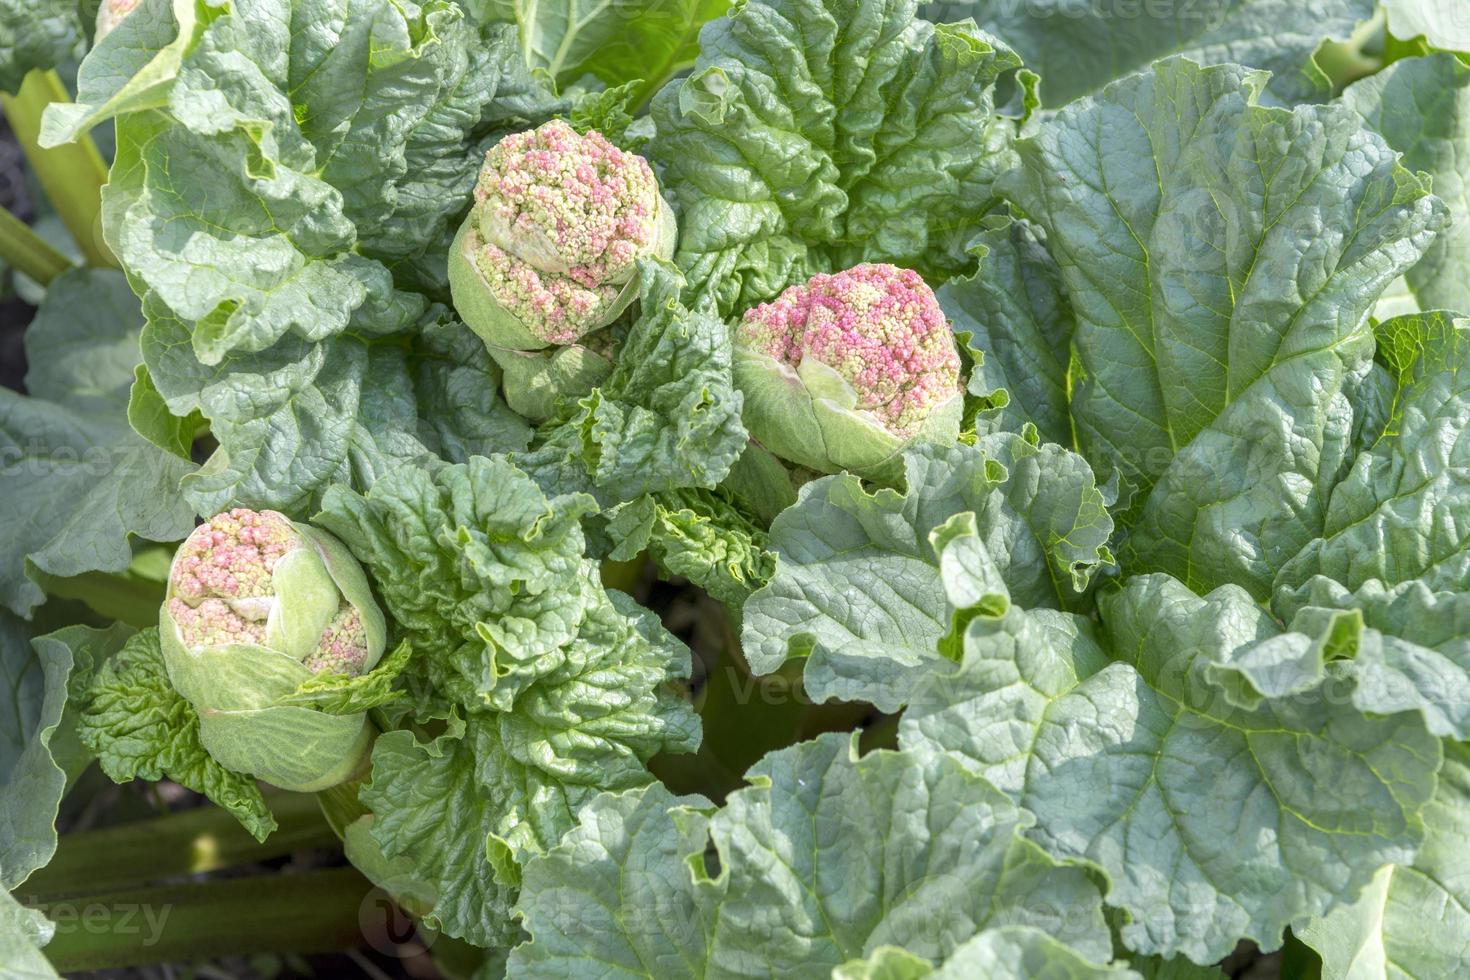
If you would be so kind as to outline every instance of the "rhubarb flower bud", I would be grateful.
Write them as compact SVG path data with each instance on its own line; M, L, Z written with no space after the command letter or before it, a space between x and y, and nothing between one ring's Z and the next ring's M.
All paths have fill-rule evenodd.
M649 165L641 156L619 149L596 131L580 134L564 121L553 120L534 130L509 135L489 150L474 192L474 202L450 249L449 276L454 306L506 370L506 393L512 407L534 418L548 413L556 392L571 387L588 389L610 371L612 365L587 336L612 324L638 294L637 260L651 255L668 260L674 249L677 226Z
M203 747L221 764L292 791L316 791L346 780L363 766L372 739L365 713L338 715L283 701L316 674L360 675L374 667L384 650L387 627L360 566L336 538L273 512L236 509L218 515L196 529L179 548L172 562L160 625L161 645L171 684L197 710Z
M963 387L954 335L932 292L917 273L884 264L863 264L836 274L819 274L746 313L736 331L735 382L745 395L744 420L752 435L771 452L790 462L822 472L847 470L871 479L890 482L898 471L900 450L918 441L953 442L959 435L963 404Z

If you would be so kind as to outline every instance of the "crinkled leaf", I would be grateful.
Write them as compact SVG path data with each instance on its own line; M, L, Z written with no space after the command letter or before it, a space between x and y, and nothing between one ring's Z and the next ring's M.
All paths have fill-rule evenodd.
M1368 317L1380 292L1419 258L1446 217L1444 205L1352 111L1340 106L1276 109L1256 105L1263 76L1238 66L1202 67L1177 58L1061 110L1038 134L1017 144L1024 165L1006 185L1030 217L1044 227L1076 316L1070 405L1079 447L1100 474L1118 474L1139 491L1124 519L1133 525L1123 563L1133 571L1164 570L1202 591L1230 581L1264 598L1276 569L1319 533L1328 511L1327 492L1344 464L1354 434L1350 395L1367 369L1374 345Z
M1140 576L1101 601L1110 664L1080 624L1059 632L1053 614L1011 608L1003 617L977 616L968 622L962 668L930 685L927 702L904 716L900 745L957 751L1037 818L1031 837L1057 856L1095 860L1111 878L1106 900L1128 913L1121 933L1126 946L1141 953L1186 956L1199 964L1220 960L1243 936L1274 949L1288 924L1353 901L1383 863L1410 862L1423 837L1422 812L1433 794L1442 748L1413 713L1370 718L1323 687L1246 709L1234 703L1214 681L1212 670L1238 651L1280 632L1273 620L1239 587L1224 587L1201 599L1167 575Z
M1398 313L1438 310L1470 311L1470 67L1451 54L1434 54L1427 57L1402 60L1346 89L1342 102L1358 113L1369 127L1381 134L1392 148L1403 153L1405 167L1431 174L1434 193L1448 204L1453 220L1439 235L1422 260L1391 288L1376 310L1380 319ZM1470 12L1465 12L1466 48L1470 48Z
M165 542L184 537L193 527L193 512L178 496L178 485L194 465L152 445L129 429L125 413L134 372L141 316L120 274L103 270L73 270L56 279L26 333L31 397L0 390L0 522L9 532L0 577L0 598L9 609L26 616L42 599L42 592L27 574L33 569L62 578L93 571L120 572L131 562L130 536Z
M885 710L894 710L941 659L936 646L950 628L953 608L945 589L939 536L958 515L972 514L973 555L963 560L968 567L991 564L1011 599L1023 606L1083 606L1092 573L1112 561L1107 546L1113 524L1083 459L1055 445L1038 446L1020 435L995 435L975 446L923 447L905 453L907 492L880 489L870 495L852 475L828 477L805 486L799 503L779 516L771 528L771 546L779 555L774 579L745 603L744 647L751 666L758 672L774 671L788 656L809 654L804 683L814 699L869 700Z
M546 497L531 479L502 458L473 457L468 463L429 471L408 465L382 476L365 496L339 486L329 489L316 522L342 539L372 576L386 609L417 652L417 670L424 672L438 695L471 710L507 710L530 682L563 666L567 648L599 594L593 564L585 559L580 519L592 502L580 493Z
M628 131L635 121L633 113L639 108L634 103L640 83L635 80L593 92L578 93L567 115L567 121L581 134L595 129L616 146L635 151L646 141L646 133L641 140L635 131L631 136Z
M422 746L408 732L388 733L374 747L373 785L361 797L375 814L372 833L388 858L406 857L439 897L431 916L446 931L482 945L509 942L515 931L509 917L519 861L553 844L574 824L578 809L601 790L638 786L650 779L645 762L660 751L693 751L699 740L699 722L672 684L690 673L689 652L630 598L603 590L595 561L586 558L580 520L593 503L583 494L546 497L534 482L504 458L473 457L468 463L427 470L406 466L379 479L367 496L336 486L327 493L317 523L336 534L373 575L387 611L415 649L405 679L427 718L466 715L463 727Z
M637 81L633 102L635 107L670 76L694 62L700 26L710 19L723 15L730 5L730 0L635 0L615 3L605 0L467 0L465 5L483 20L514 22L521 38L521 49L530 68L541 70L564 85L590 73L611 87Z
M1330 81L1311 59L1323 40L1348 38L1359 23L1373 15L1373 0L1211 0L1113 5L1079 0L980 0L978 11L973 5L945 4L946 12L975 17L982 26L1014 44L1028 65L1042 75L1041 92L1048 106L1058 106L1099 90L1108 83L1169 55L1183 55L1201 63L1235 62L1273 71L1271 91L1275 98L1291 102L1326 99L1330 94Z
M1417 579L1432 590L1470 590L1470 322L1443 313L1399 317L1378 327L1380 357L1388 363L1396 383L1389 416L1378 432L1368 434L1369 447L1351 461L1351 467L1331 490L1319 534L1282 568L1276 579L1277 588L1291 588L1320 573L1352 589L1371 579L1393 584Z
M890 261L939 279L963 270L973 261L964 248L993 199L991 184L1009 162L1010 121L993 114L994 78L1020 62L1005 45L967 25L935 26L914 16L914 0L863 0L837 5L811 0L751 0L705 28L694 73L665 86L652 103L657 133L649 148L680 211L681 237L676 258L694 288L709 291L722 313L738 312L819 271L847 267L862 261Z
M594 609L581 635L568 646L565 668L535 682L523 692L513 710L472 716L464 737L450 746L448 737L422 747L405 731L381 736L374 751L373 784L361 797L375 814L372 833L389 857L410 857L417 874L428 879L439 897L431 917L446 931L481 945L510 942L516 932L510 913L521 862L554 844L575 825L577 811L600 792L637 786L652 780L643 763L660 750L692 751L698 744L698 723L686 705L661 691L671 675L688 675L688 656L650 614L625 599Z
M769 548L768 535L721 492L688 489L655 495L645 495L612 511L605 530L614 545L609 557L615 560L630 560L645 549L666 573L686 578L737 613L747 598L771 579L775 569L775 555Z
M1427 729L1440 737L1470 738L1470 593L1433 592L1420 580L1386 588L1375 579L1353 591L1319 576L1292 593L1279 594L1273 607L1293 631L1235 659L1230 670L1249 682L1247 689L1235 693L1248 704L1258 696L1285 696L1320 685L1327 676L1351 689L1352 702L1365 712L1385 715L1403 711L1420 711Z
M496 717L508 753L524 765L537 767L566 784L596 789L625 787L649 779L644 763L659 751L689 752L699 743L699 721L672 683L690 676L690 652L662 627L657 617L621 593L609 592L606 599L593 606L576 639L567 647L565 663L530 687L518 701L515 710Z
M660 785L621 795L604 795L585 810L581 824L553 850L526 866L519 910L532 940L511 953L510 975L521 977L703 977L819 975L888 944L937 961L946 957L967 937L991 925L1035 925L1092 957L1107 959L1112 949L1093 884L1083 870L1058 864L1021 836L1031 818L949 757L879 752L858 760L850 736L836 732L769 755L748 773L752 786L732 793L725 808L711 815L698 798L675 799ZM712 842L719 873L705 853Z
M413 655L412 646L405 640L366 674L355 676L329 673L317 674L302 683L295 692L273 703L281 705L294 705L314 708L331 714L344 715L358 714L399 699L404 693L395 683Z
M1047 251L1042 230L1027 221L1016 221L1005 227L983 231L975 241L982 249L978 274L950 281L935 293L957 334L970 333L969 344L977 361L969 374L968 389L974 429L982 434L995 431L1019 432L1028 423L1036 427L1043 440L1069 446L1074 442L1068 408L1068 377L1071 336L1075 326L1070 304L1062 287L1056 263Z
M253 778L221 767L205 750L199 739L199 723L194 708L173 689L167 675L155 628L136 633L96 671L82 697L79 731L83 744L96 753L103 772L115 781L171 779L231 812L252 835L263 841L277 826Z
M1470 863L1463 843L1470 834L1470 754L1463 745L1448 744L1435 798L1424 812L1427 836L1413 863L1381 869L1358 902L1297 929L1296 934L1323 956L1322 977L1327 980L1450 980L1470 972Z
M517 461L545 486L577 486L585 481L589 491L615 502L629 501L643 494L689 487L712 488L723 480L749 441L741 419L742 395L734 388L731 371L732 346L728 327L708 311L686 308L678 299L684 281L674 268L650 259L641 265L640 313L619 348L612 372L591 394L579 401L569 418L542 428L536 448Z
M507 913L515 897L515 882L499 878L487 857L487 849L505 812L525 808L528 798L543 791L544 783L534 772L516 771L526 782L517 786L506 771L503 752L496 741L493 726L472 724L462 737L447 735L427 744L416 744L411 732L387 732L374 743L372 783L361 791L360 799L375 812L370 831L387 857L405 859L416 877L428 881L435 902L424 917L428 925L483 947L513 942L519 931ZM499 779L487 786L480 774L482 761L489 768L500 762ZM543 811L528 807L528 813L536 817Z

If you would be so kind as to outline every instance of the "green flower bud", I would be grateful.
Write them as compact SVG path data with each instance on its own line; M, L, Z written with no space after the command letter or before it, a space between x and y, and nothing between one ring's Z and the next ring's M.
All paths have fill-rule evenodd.
M327 672L357 677L371 669L383 654L387 629L360 565L334 537L273 512L237 509L219 515L197 528L179 548L172 563L160 625L161 645L172 686L197 709L203 745L220 764L290 790L313 792L346 780L365 764L372 733L365 714L333 715L310 707L279 703L315 675Z

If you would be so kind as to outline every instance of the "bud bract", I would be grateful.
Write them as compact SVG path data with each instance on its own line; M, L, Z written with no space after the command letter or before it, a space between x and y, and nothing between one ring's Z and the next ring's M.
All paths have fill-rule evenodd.
M177 551L172 564L160 625L161 646L172 685L197 710L203 746L220 764L290 790L316 791L346 780L363 766L372 737L365 713L338 715L282 701L317 674L361 675L376 665L386 646L386 625L361 568L342 544L328 534L272 511L233 510L218 515L196 529Z

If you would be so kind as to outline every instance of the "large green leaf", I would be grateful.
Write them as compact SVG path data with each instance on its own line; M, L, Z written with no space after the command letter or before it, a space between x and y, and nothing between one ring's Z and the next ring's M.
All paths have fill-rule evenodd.
M1373 578L1389 585L1416 579L1432 590L1470 591L1470 524L1464 517L1470 507L1470 322L1443 313L1396 318L1378 327L1379 357L1388 364L1393 383L1386 418L1362 434L1367 445L1328 494L1319 532L1278 572L1277 588L1292 588L1321 573L1352 589Z
M1064 622L1057 613L1010 608L1003 616L978 615L967 622L964 664L928 685L926 700L908 709L899 744L914 751L927 747L957 752L1037 818L1030 836L1057 856L1095 860L1111 878L1106 901L1126 911L1123 941L1137 952L1185 956L1202 965L1219 960L1244 936L1273 949L1289 924L1353 901L1383 863L1410 862L1423 838L1423 812L1434 791L1442 747L1413 713L1368 717L1325 685L1243 708L1219 682L1220 668L1240 652L1281 632L1275 622L1238 587L1223 587L1202 599L1168 576L1140 576L1102 600L1106 655L1083 621Z
M1379 305L1378 316L1422 310L1470 310L1470 68L1451 53L1397 61L1382 72L1351 85L1343 94L1342 102L1360 114L1368 126L1381 134L1392 148L1403 153L1404 166L1431 174L1434 193L1446 202L1454 219L1424 255ZM1470 12L1465 29L1470 32Z
M698 36L702 24L727 12L731 0L550 0L466 0L466 4L481 20L514 22L519 32L522 50L530 68L542 70L561 83L571 83L590 73L611 87L635 81L641 82L632 104L638 105L671 76L691 64L698 52Z
M1276 569L1321 532L1328 505L1326 493L1345 464L1354 435L1351 395L1368 369L1374 339L1367 319L1381 291L1418 259L1445 218L1445 206L1349 108L1308 106L1290 112L1255 104L1264 76L1237 66L1204 67L1176 58L1066 108L1018 147L1023 164L1005 187L1047 234L1077 319L1070 379L1072 416L1080 450L1100 473L1118 473L1138 490L1124 520L1132 525L1124 567L1170 572L1201 591L1229 581L1264 597Z
M1038 445L1022 436L1005 434L984 438L977 447L921 447L905 454L907 493L881 488L870 494L857 478L844 474L807 484L797 505L776 518L770 540L778 558L775 578L744 605L744 650L757 672L775 671L788 656L810 655L804 671L806 689L816 699L868 700L889 711L902 705L942 659L936 644L950 629L955 600L948 594L942 553L960 537L974 543L951 559L971 569L989 568L993 580L976 585L979 594L1000 591L1004 599L1028 607L1084 607L1091 575L1112 560L1107 545L1113 526L1090 470L1079 456L1053 445Z
M525 446L531 428L506 407L499 393L500 373L476 336L437 305L401 323L402 334L376 342L365 336L342 335L320 344L287 338L261 354L229 355L217 367L205 367L189 352L187 326L152 296L144 303L150 317L142 338L152 383L176 415L198 412L208 419L220 446L203 467L184 482L186 495L200 513L212 514L232 504L277 509L303 517L333 482L367 488L380 474L405 462L432 460L436 455L451 459ZM398 298L423 306L412 294L399 293ZM417 331L412 349L405 343ZM386 286L386 272L376 278Z
M1422 36L1434 47L1451 51L1470 52L1470 14L1462 4L1437 0L1383 0L1388 13L1389 28L1397 38L1408 39Z
M1082 869L1058 864L1021 836L1031 817L950 757L879 752L858 760L852 738L835 732L768 756L747 774L752 786L733 793L724 809L714 813L698 798L675 799L662 786L598 799L558 847L527 865L519 910L532 940L512 953L509 973L517 977L827 977L834 968L892 945L929 961L944 961L968 937L993 925L1036 926L1085 957L1106 961L1112 950L1094 885ZM719 870L705 854L712 841Z
M98 668L122 648L135 631L119 623L105 630L73 625L33 639L27 626L8 613L0 612L0 670L14 711L0 736L0 888L13 889L52 858L58 843L55 821L67 786L92 759L79 740L80 715L88 701L87 690Z
M193 527L193 512L177 495L180 482L194 465L150 444L128 428L126 409L138 359L138 333L143 319L122 275L110 270L75 270L56 279L26 333L29 397L0 389L0 524L7 532L0 564L0 600L11 610L26 616L44 597L28 574L32 569L63 578L91 571L122 572L132 560L131 536L164 542L184 537Z
M1043 440L1071 447L1073 438L1068 402L1070 345L1075 323L1056 263L1045 248L1044 236L1038 226L1019 220L1002 228L985 230L974 243L982 248L979 271L971 277L953 279L935 293L958 334L969 333L976 360L968 382L972 410L981 409L974 423L978 432L1019 431L1028 423L1036 426Z
M1276 72L1271 88L1274 97L1293 102L1329 96L1330 82L1311 59L1323 40L1349 38L1357 24L1373 15L1373 0L1204 0L1158 3L1100 3L1089 0L981 0L977 5L943 4L946 14L975 17L984 28L1013 43L1031 68L1042 74L1041 92L1048 106L1057 106L1099 90L1109 82L1171 55L1182 55L1202 63L1231 61Z
M833 980L963 980L982 976L990 980L1139 980L1140 975L1127 967L1096 964L1039 930L1028 926L1004 926L981 932L958 947L942 965L935 968L927 960L895 947L882 947L866 960L848 962L832 974Z
M499 374L464 329L430 301L445 292L444 257L450 221L466 208L484 148L498 128L545 115L561 104L527 77L510 27L476 28L452 0L374 7L327 0L278 0L242 7L146 0L86 58L79 75L79 102L49 110L44 137L53 142L116 115L118 151L104 199L104 230L148 312L143 350L153 385L176 416L198 411L207 418L220 449L187 488L192 503L206 513L235 502L305 513L332 480L366 486L380 472L407 459L521 448L528 432L497 400Z
M992 200L993 179L1007 163L1011 123L993 113L992 87L997 75L1020 63L1005 45L967 25L937 27L914 17L914 0L862 0L834 5L813 0L750 0L702 31L700 57L691 76L671 82L655 98L652 113L658 132L649 147L680 210L681 238L676 259L695 287L712 290L722 313L737 312L814 273L870 260L895 262L940 279L972 264L965 247Z
M1428 836L1413 863L1381 869L1358 902L1298 929L1297 934L1322 955L1324 980L1455 980L1470 971L1470 858L1463 844L1470 833L1470 754L1463 745L1449 744L1435 797L1424 813Z
M57 847L56 816L69 774L66 759L57 759L57 750L73 725L63 722L74 665L80 674L90 673L91 665L118 648L132 631L120 626L104 632L73 626L49 636L32 639L29 626L8 612L0 611L0 676L9 710L0 729L0 890L15 890L29 875L49 862Z

